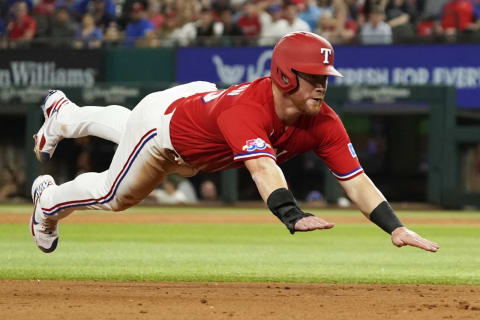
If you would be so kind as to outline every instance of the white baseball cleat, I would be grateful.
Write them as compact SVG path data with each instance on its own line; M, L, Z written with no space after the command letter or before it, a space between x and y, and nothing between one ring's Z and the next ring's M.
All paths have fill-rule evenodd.
M34 208L30 223L31 232L34 240L39 249L46 253L52 252L56 249L58 242L58 221L51 219L43 213L40 203L40 198L44 190L53 185L56 185L54 179L49 175L42 175L35 179L32 185L32 199L34 204Z
M63 138L59 133L58 123L56 122L59 109L71 102L62 91L56 90L50 90L41 107L45 118L44 123L38 132L33 136L34 140L34 152L37 159L41 162L46 162L51 158L58 144Z

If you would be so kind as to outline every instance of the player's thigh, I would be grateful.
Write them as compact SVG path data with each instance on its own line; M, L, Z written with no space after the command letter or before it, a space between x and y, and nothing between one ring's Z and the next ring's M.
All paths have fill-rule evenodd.
M112 189L114 200L118 203L113 205L115 209L122 210L137 203L146 197L155 188L161 183L168 173L169 167L169 162L163 155L162 150L159 146L158 140L156 123L148 117L138 110L133 110L127 122L124 133L121 138L109 168L106 181L107 185Z

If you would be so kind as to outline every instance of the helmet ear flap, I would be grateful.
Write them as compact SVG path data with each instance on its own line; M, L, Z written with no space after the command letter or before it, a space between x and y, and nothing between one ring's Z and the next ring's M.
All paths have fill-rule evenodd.
M283 84L287 85L289 84L289 80L287 76L278 66L275 67L276 71L277 77L280 78ZM271 73L273 73L272 71Z
M299 82L297 73L293 68L291 71L292 76L290 76L284 72L279 68L276 68L277 72L277 83L281 85L282 90L289 92L295 90L298 86Z

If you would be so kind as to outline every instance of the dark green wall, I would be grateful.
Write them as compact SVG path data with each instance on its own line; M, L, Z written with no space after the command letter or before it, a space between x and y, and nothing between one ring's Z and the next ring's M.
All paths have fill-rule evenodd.
M103 81L111 83L140 82L144 83L159 82L174 82L175 78L175 50L171 48L109 48L104 51Z

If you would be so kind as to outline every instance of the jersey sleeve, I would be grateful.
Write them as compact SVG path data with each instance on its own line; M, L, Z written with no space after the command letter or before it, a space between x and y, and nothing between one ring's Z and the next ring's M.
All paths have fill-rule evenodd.
M334 176L339 180L349 180L362 173L363 169L360 164L356 153L348 135L341 121L337 118L336 120L329 122L328 129L323 131L325 134L321 144L317 148L315 151L318 156L325 162Z
M263 157L270 157L276 161L276 155L271 143L267 135L265 116L255 108L251 106L246 106L240 105L231 108L223 112L217 119L218 126L226 141L232 150L234 161L243 161Z

